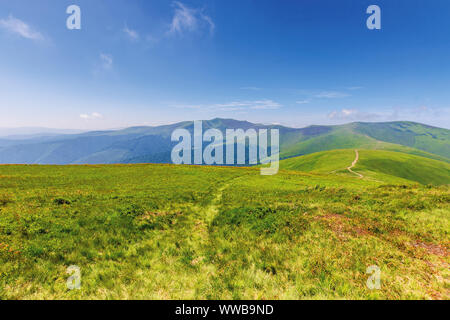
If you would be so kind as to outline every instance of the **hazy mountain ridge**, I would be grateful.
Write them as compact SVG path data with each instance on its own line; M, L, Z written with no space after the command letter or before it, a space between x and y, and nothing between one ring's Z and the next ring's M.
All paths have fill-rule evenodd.
M43 164L87 164L152 162L165 163L170 162L170 153L176 142L171 142L171 134L175 129L183 128L193 132L193 121L187 121L174 124L155 127L132 127L119 130L95 131L76 134L67 134L37 137L22 140L0 139L0 163ZM246 121L217 118L203 122L203 131L213 127L224 132L227 129L250 129L275 128L280 130L280 150L282 158L308 154L327 150L359 148L370 149L378 149L408 153L443 161L450 162L450 130L438 128L412 122L368 123L357 122L343 125L327 126L311 126L304 128L291 128L278 125L270 125L256 124Z

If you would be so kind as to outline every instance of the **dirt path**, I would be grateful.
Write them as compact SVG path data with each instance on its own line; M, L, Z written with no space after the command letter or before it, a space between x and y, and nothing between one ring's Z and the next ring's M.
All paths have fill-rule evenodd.
M357 163L359 159L359 155L358 150L355 150L356 156L355 160L352 162L351 166L348 167L347 170L352 173L359 176L361 178L365 177L361 174L353 171L352 168L354 168Z

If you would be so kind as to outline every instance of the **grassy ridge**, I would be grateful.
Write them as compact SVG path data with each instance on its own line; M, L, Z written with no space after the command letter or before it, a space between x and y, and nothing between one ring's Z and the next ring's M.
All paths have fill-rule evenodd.
M417 182L423 184L433 184L437 185L450 184L450 164L446 162L431 159L405 153L379 150L359 150L359 160L353 170L363 175L368 178L373 178L383 182L396 183L400 183ZM350 174L346 169L352 163L355 158L355 150L331 150L292 158L281 161L280 166L282 169L312 172Z
M229 299L380 298L421 298L448 299L449 206L450 194L448 187L438 187L411 185L383 185L378 182L341 175L329 175L284 171L274 176L261 176L257 168L232 168L159 165L120 165L116 166L0 166L0 298L15 299L34 298L43 299L112 298L163 299L172 298ZM77 264L81 269L82 289L70 291L66 287L66 267ZM367 288L366 267L377 264L382 270L382 289L373 291Z
M281 158L303 155L306 155L319 152L340 149L360 149L381 150L397 152L401 152L441 161L450 162L450 159L440 155L440 153L435 154L403 145L380 141L366 135L356 133L348 128L336 128L330 133L323 135L306 139L298 138L295 143L285 143L281 145Z
M443 156L449 159L450 155L450 146L449 142L450 138L450 130L443 129L434 127L412 122L402 121L404 122L378 123L356 123L350 125L355 132L364 134L380 141L388 142L422 150L431 153Z
M385 176L397 177L417 182L423 184L434 184L439 185L446 184L450 184L450 164L443 162L407 154L395 152L366 150L360 150L360 159L354 171L366 171L366 174L386 181Z
M347 150L338 150L326 151L310 154L305 156L290 158L291 159L282 160L280 164L280 168L287 170L295 170L309 172L316 172L329 173L333 171L342 170L348 167L352 162L355 158L355 152L352 148Z

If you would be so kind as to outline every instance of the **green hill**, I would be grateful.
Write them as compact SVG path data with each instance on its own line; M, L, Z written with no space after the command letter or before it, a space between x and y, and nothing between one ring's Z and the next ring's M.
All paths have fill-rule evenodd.
M363 134L378 140L410 147L446 157L446 158L450 158L450 130L443 129L412 122L403 121L403 122L379 123L356 123L348 125L356 132Z
M359 159L355 166L352 170L363 175L367 178L371 178L387 182L405 182L407 180L424 184L450 184L450 164L446 162L440 161L405 153L380 150L358 150L359 155ZM304 156L291 158L281 161L280 166L283 169L310 172L341 174L353 175L347 169L355 159L355 150L346 150L336 150L320 152Z
M356 123L340 126L333 126L328 132L314 136L309 136L297 135L294 139L290 139L282 143L280 150L282 158L309 154L317 152L338 149L365 149L395 151L411 154L433 159L450 162L450 131L445 129L432 128L432 132L435 132L435 137L430 136L417 138L427 142L423 144L411 142L415 139L412 133L409 134L409 141L403 137L396 138L395 130L386 128L385 136L379 135L369 136L361 129L366 128L370 128L375 124L364 124ZM404 122L397 122L395 123L390 123L389 126L401 126ZM427 126L417 125L415 126L426 130ZM433 153L428 152L425 150L432 150ZM392 136L390 139L385 138ZM424 147L427 143L428 147Z
M355 158L355 151L352 149L347 149L341 150L324 151L306 155L304 156L289 158L280 162L280 168L286 170L294 170L306 172L329 173L340 170L345 170L352 162Z
M366 172L366 175L382 179L387 175L417 182L424 184L434 184L439 185L446 184L450 184L450 164L444 162L402 153L385 151L362 150L359 152L360 158L353 171L358 171Z

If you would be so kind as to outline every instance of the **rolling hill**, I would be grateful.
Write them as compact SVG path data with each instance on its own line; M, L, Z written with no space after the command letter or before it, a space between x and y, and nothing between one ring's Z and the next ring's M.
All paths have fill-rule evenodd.
M368 128L372 127L373 123L355 123L339 126L332 126L328 132L312 136L299 135L289 143L282 143L281 154L282 157L289 157L299 155L304 155L322 151L338 149L368 149L394 151L417 155L433 159L449 162L450 154L450 130L431 128L441 133L441 135L432 137L427 135L426 139L416 132L418 127L426 130L427 126L406 122L396 122L394 123L384 124L386 128L385 136L392 137L389 139L379 136L372 136L361 130L361 128ZM409 136L411 142L401 138L395 139L392 138L396 136L397 128L403 126L410 127ZM420 144L410 143L416 139L426 140L429 147L425 148ZM427 152L432 148L434 153ZM412 144L417 148L411 147Z
M170 125L155 127L133 127L121 130L99 131L76 134L37 136L25 139L0 139L0 163L17 164L102 164L125 163L170 163L170 153L175 143L171 141L171 133L176 129L183 128L193 132L193 122L183 122ZM215 128L223 132L227 129L247 129L276 128L280 130L280 157L285 158L336 149L367 149L393 151L406 153L443 161L450 162L450 130L432 127L416 123L408 122L374 123L354 123L336 126L312 126L304 128L291 128L275 125L268 126L229 119L214 119L203 122L204 130Z
M417 182L423 184L435 184L437 185L450 184L450 165L448 162L440 161L405 153L381 150L372 150L358 149L358 160L352 170L364 176L364 178L373 179L384 182L393 183ZM344 150L339 150L325 151L288 159L280 161L280 169L330 174L336 174L355 175L347 169L355 159L355 150L349 149Z

